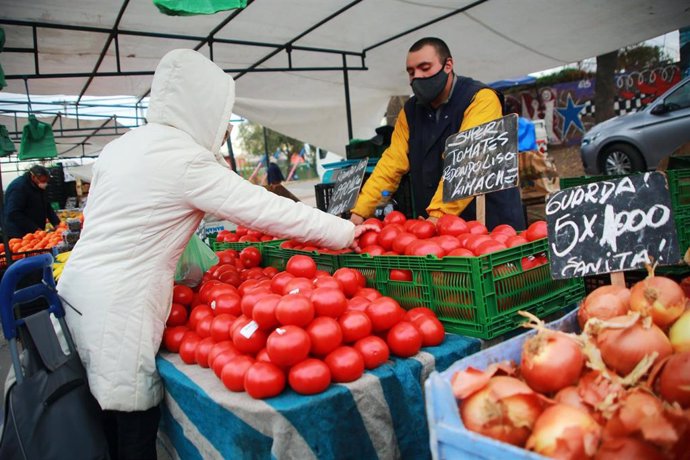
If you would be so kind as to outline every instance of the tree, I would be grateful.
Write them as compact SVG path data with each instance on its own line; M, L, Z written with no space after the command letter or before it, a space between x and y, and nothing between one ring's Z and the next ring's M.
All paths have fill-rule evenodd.
M594 103L596 108L595 113L595 123L599 123L611 118L615 115L614 110L614 99L616 92L614 76L618 63L619 50L618 50L597 56L597 64Z
M267 149L264 145L264 137L263 126L250 121L246 121L238 126L239 132L240 143L243 149L250 155L263 155L266 150L270 155L283 146L289 149L290 154L294 151L299 151L303 142L267 128L266 129Z
M616 69L620 72L625 72L640 71L649 68L655 67L659 65L671 61L670 57L659 46L638 45L637 46L627 47L618 51L618 61Z

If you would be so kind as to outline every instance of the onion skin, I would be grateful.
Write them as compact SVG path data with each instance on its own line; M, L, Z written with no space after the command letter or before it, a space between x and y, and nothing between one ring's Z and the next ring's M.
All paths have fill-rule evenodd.
M653 446L643 441L630 437L623 437L621 438L612 438L603 442L599 448L594 459L599 460L662 460L666 458Z
M542 403L538 396L523 382L515 378L499 376L492 378L486 386L461 402L460 411L465 427L474 432L508 443L522 447L530 435L532 427L542 411Z
M574 386L567 386L559 391L554 397L554 400L558 403L564 404L583 411L592 414L592 408L585 403L581 397L579 393L578 387Z
M684 408L690 408L690 351L672 355L665 365L659 377L658 383L659 393L666 401L679 403Z
M672 324L685 310L686 298L683 290L678 283L668 278L660 276L649 276L642 281L637 283L631 288L630 305L630 310L639 312L644 316L651 316L655 324L662 328L665 328Z
M521 356L521 374L525 381L533 390L543 393L550 393L558 391L577 382L584 366L585 359L579 344L572 338L562 333L544 330L525 341Z
M564 404L557 404L546 409L536 421L531 435L527 441L526 448L546 456L561 459L575 459L588 458L593 456L599 443L602 431L601 427L588 413Z
M583 329L588 319L594 317L605 320L618 316L626 315L630 307L630 290L622 286L612 285L606 285L598 288L591 292L584 300L581 305L577 315L580 328Z
M690 351L690 310L687 310L681 315L671 327L669 331L669 338L675 352L678 353Z
M660 328L653 324L649 328L645 328L639 320L631 326L625 329L606 328L597 335L597 345L601 352L602 357L607 366L622 375L628 375L644 357L656 351L658 354L655 363L673 353L673 349L668 338ZM627 316L620 316L607 321L611 323L625 323L630 321Z

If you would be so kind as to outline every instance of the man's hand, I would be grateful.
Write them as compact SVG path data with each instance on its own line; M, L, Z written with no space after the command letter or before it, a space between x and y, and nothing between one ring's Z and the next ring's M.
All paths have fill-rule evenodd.
M380 232L380 228L374 224L367 224L361 225L355 225L354 238L351 248L358 252L362 249L359 247L357 239L363 234L368 231Z
M435 224L436 224L439 218L437 217L436 217L431 216L426 219L427 220Z
M351 213L350 221L354 223L355 225L359 225L363 223L364 219L362 216L353 213L352 215Z

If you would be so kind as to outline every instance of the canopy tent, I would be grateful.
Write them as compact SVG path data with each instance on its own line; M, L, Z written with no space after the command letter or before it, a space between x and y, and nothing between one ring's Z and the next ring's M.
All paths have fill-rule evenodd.
M314 145L342 154L349 138L368 138L381 121L390 96L410 94L404 63L406 51L415 40L428 35L439 36L450 45L459 73L489 82L562 65L624 47L690 24L690 11L685 3L677 0L579 0L531 0L519 2L511 0L328 0L249 0L247 8L206 16L174 17L161 15L150 0L121 0L120 4L95 0L36 0L29 2L0 0L0 26L5 28L8 41L0 58L8 82L7 92L24 93L23 77L28 77L31 94L132 95L142 99L149 94L152 72L163 53L179 47L195 48L210 57L236 79L238 96L234 112L248 119Z

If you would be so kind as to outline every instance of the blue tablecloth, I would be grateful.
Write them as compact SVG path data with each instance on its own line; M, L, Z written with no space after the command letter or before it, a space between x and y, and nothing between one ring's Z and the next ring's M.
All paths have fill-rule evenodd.
M480 340L448 334L442 346L425 348L411 359L394 359L375 370L366 372L362 378L347 384L332 384L326 392L311 396L299 395L289 389L277 397L265 400L254 400L245 393L234 393L227 390L211 370L184 364L176 354L161 353L157 360L158 369L165 383L166 392L161 423L161 439L165 447L174 451L181 459L248 458L310 459L429 458L430 452L423 392L423 382L433 370L443 371L456 361L479 350Z

